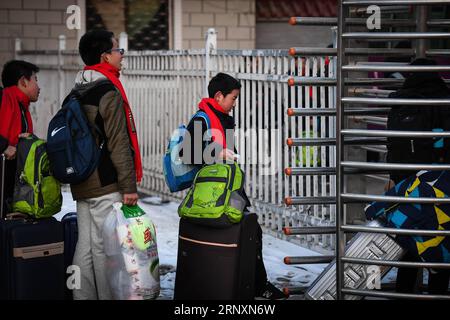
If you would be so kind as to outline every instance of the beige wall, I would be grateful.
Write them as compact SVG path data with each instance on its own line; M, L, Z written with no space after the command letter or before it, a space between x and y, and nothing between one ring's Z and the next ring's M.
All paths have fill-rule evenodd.
M66 35L67 39L66 44L66 49L75 49L77 45L77 35L76 30L68 30L66 27L66 10L69 5L76 4L76 0L0 0L0 67L8 60L14 58L14 48L15 38L22 38L22 49L27 50L54 50L58 48L58 36L62 34Z
M23 50L54 50L58 48L58 35L63 34L67 36L66 49L77 49L77 31L66 29L66 20L68 16L65 11L69 5L81 2L76 0L0 0L0 67L9 59L14 58L14 44L16 38L21 38ZM182 26L181 31L183 49L204 48L205 42L205 35L208 29L214 27L218 33L218 47L229 49L255 49L255 0L181 0L182 6ZM110 15L116 18L108 21L109 27L118 33L123 30L123 19L117 19L117 7L123 7L123 0L112 0L117 3ZM95 0L100 3L106 0ZM84 16L82 16L82 24L84 24ZM123 10L119 16L123 17Z
M182 10L183 14L182 19L183 24L182 33L183 49L204 48L205 44L205 35L209 27L214 27L218 33L218 48L225 49L255 49L255 0L182 0Z

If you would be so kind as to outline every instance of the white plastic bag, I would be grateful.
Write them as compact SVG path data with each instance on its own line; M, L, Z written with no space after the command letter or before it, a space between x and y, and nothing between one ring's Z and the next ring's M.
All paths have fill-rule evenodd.
M109 214L103 226L103 231L104 249L107 257L106 270L109 282L114 298L120 300L141 300L154 299L158 297L160 292L159 261L157 249L156 234L156 229L149 216L142 209L137 206L123 206L122 203L115 203L113 212Z

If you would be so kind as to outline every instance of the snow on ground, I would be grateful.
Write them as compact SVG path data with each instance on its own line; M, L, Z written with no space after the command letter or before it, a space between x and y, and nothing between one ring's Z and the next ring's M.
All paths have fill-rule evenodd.
M161 272L161 299L172 299L174 287L177 255L179 218L177 213L178 203L173 202L161 204L158 199L149 197L140 200L139 205L145 212L149 214L157 228L158 251L159 255ZM317 253L286 241L281 240L269 235L263 235L263 256L264 262L268 275L270 281L279 288L301 286L309 285L323 269L326 265L303 265L299 266L285 265L283 261L284 257L289 256L299 256L320 255ZM62 211L55 216L59 221L66 213L76 211L76 205L70 193L64 191Z

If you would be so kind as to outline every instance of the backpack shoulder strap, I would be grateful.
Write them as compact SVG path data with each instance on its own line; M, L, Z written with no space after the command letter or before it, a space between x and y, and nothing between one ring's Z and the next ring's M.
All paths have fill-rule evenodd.
M207 125L207 130L209 130L211 129L211 125L209 117L204 111L199 110L192 116L191 120L198 118L204 119Z

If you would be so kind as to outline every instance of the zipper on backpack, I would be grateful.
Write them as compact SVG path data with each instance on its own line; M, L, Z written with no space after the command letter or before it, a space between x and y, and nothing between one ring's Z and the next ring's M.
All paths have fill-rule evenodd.
M214 182L227 183L227 178L223 178L205 177L199 177L196 182L197 183L210 182Z

